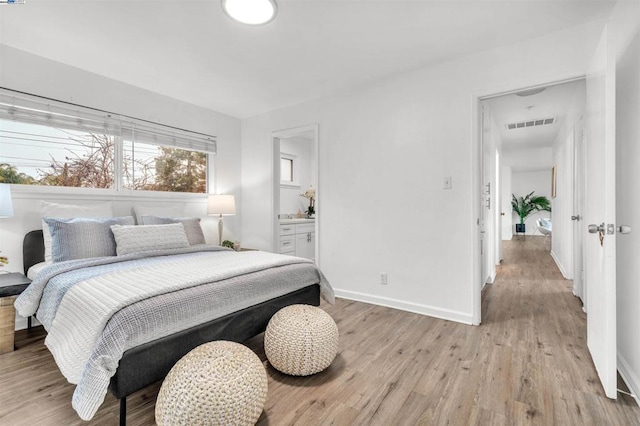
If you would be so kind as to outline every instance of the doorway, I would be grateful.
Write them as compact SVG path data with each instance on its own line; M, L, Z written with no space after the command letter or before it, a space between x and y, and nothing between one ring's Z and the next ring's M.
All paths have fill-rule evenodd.
M320 194L319 181L319 136L317 123L294 128L272 132L273 152L273 230L274 252L308 258L319 264L319 227L320 219L318 198Z
M479 232L480 255L479 264L480 280L477 291L478 322L482 318L480 294L486 283L493 284L502 257L503 241L509 241L514 238L531 239L535 236L544 237L549 254L565 279L572 279L576 268L574 260L574 223L571 219L580 210L579 201L574 198L575 180L575 134L585 110L585 79L581 77L536 87L517 90L479 98L480 183ZM542 210L534 211L522 221L512 210L511 204L513 197L525 197L533 192L532 197L539 196L545 197L550 203L550 211ZM516 227L521 221L524 227Z

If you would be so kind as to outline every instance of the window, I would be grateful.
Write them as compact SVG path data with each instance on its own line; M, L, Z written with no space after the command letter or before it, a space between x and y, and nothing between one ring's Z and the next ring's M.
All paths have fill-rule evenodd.
M214 137L91 109L5 90L0 92L0 182L31 185L99 188L115 190L136 190L202 193L207 193L207 168L208 155L216 153L216 142Z
M6 183L36 185L82 187L97 188L114 188L114 156L115 137L108 135L102 135L9 120L0 117L0 181Z
M293 178L293 159L287 158L281 158L281 181L288 183L292 183L294 179Z
M280 179L281 186L299 187L297 176L298 171L297 170L296 156L294 155L284 153L280 152L280 167L281 181Z

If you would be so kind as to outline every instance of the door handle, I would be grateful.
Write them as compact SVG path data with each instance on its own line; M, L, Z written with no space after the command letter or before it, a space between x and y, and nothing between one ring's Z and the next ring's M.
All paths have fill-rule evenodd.
M580 215L572 215L571 218L572 221L580 221L582 219Z
M501 212L501 216L505 216L505 213L503 212Z
M619 232L622 234L627 234L631 233L631 227L629 226L621 225L623 226L619 226L616 228L618 232Z
M604 233L605 231L605 224L603 223L599 225L592 224L588 225L588 232L593 234L598 233Z

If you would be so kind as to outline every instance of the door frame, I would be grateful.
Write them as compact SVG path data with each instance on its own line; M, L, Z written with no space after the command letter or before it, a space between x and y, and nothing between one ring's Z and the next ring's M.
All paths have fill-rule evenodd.
M272 154L273 158L272 165L272 229L273 253L280 253L280 230L279 223L280 195L280 140L297 136L303 133L312 132L314 139L315 170L313 176L316 183L316 189L315 248L315 261L316 265L320 266L319 234L320 226L322 204L317 202L320 196L320 178L319 167L320 163L319 152L319 123L313 123L306 125L300 126L274 131L271 133L272 145Z
M482 235L480 231L480 219L483 184L483 157L481 149L482 133L482 113L481 102L485 100L506 95L528 90L552 86L586 79L586 75L561 76L551 81L519 85L517 83L511 84L506 87L474 92L472 96L472 180L472 192L471 196L472 204L470 221L473 238L473 266L472 281L473 285L472 310L472 325L480 325L482 318L482 308L481 293L483 287L481 241ZM501 170L497 170L498 175L501 176Z
M584 249L580 246L584 244L584 236L580 231L584 226L584 204L586 169L585 124L584 113L573 125L573 144L572 149L573 153L573 176L572 195L573 199L572 216L580 215L579 219L573 221L572 231L573 245L573 270L572 274L573 284L573 294L580 299L583 305L583 311L586 312L586 300L587 296L584 284Z

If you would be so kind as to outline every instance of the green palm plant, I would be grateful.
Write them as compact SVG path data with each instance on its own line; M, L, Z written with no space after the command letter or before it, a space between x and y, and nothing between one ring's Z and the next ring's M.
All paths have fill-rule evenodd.
M523 197L517 197L512 194L512 200L511 204L514 212L520 217L520 224L524 224L527 217L528 217L533 213L537 211L551 211L551 205L549 199L544 196L534 196L534 190L532 192Z

